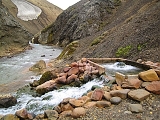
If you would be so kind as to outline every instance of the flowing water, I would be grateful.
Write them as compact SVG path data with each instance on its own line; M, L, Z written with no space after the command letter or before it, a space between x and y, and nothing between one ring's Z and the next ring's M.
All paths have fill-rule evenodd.
M41 76L37 76L32 72L28 71L29 66L30 67L38 61L41 60L45 60L46 62L53 58L56 58L61 52L62 51L51 46L45 46L36 44L32 44L30 45L34 48L32 50L28 50L25 52L15 56L11 58L4 58L0 59L0 90L1 94L15 90L15 88L19 88L30 81L37 79L37 81L40 77ZM94 79L94 80L89 82L85 84L80 87L70 87L63 89L56 90L49 92L45 94L40 97L34 97L30 94L26 92L24 93L19 93L14 92L13 95L17 97L17 101L18 101L16 105L8 108L0 108L0 114L13 114L18 110L24 108L26 108L29 112L37 114L42 113L47 109L53 109L53 107L60 103L64 98L68 98L68 97L72 98L76 98L80 97L84 94L88 92L87 91L91 89L93 85L103 86L103 82L98 79ZM134 74L137 72L141 71L142 69L133 66L121 64L122 65L118 67L119 63L108 63L103 65L106 69L106 73L113 76L115 72L119 72L127 74ZM45 58L40 56L45 55Z
M11 92L22 86L28 82L27 80L29 80L36 74L30 71L29 72L29 67L30 67L36 63L37 61L42 60L46 61L47 62L52 59L57 57L61 52L61 49L55 48L52 46L45 46L37 44L29 44L33 47L32 50L28 50L23 53L16 55L10 58L6 58L6 57L0 59L0 94ZM43 55L45 55L45 57L40 57Z

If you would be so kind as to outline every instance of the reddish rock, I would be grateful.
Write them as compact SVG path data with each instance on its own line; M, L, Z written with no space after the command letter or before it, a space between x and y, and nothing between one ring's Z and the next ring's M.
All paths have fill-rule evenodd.
M61 111L63 112L64 111L73 110L74 109L69 103L67 104L61 104Z
M130 90L131 89L123 89L119 90L116 90L110 91L111 96L114 97L119 97L123 99L126 99L127 97L127 95Z
M86 103L82 100L72 99L70 99L69 102L72 106L76 107L80 107L84 105Z
M142 82L142 81L137 78L138 79L131 79L122 83L122 88L126 88L125 89L127 88L132 89L137 89L141 86Z
M65 73L69 71L71 68L72 67L65 67L64 69L63 67L63 72L65 72Z
M77 62L78 66L79 67L84 67L83 63L80 61Z
M79 71L80 73L84 73L85 69L84 71L84 67L79 67Z
M94 75L99 75L99 71L98 70L94 70L90 72Z
M66 83L69 84L75 81L75 78L76 80L78 76L74 74L73 74L67 78Z
M111 103L107 101L97 101L96 104L97 107L101 108L110 107L111 105Z
M136 90L130 91L128 94L129 97L133 99L138 101L142 101L148 98L150 94L149 92L143 89L138 89Z
M159 80L159 78L156 72L154 71L156 70L151 69L140 73L139 72L139 77L144 81L148 82L151 81L155 81Z
M74 62L70 64L70 67L78 67L78 63L76 62Z
M87 62L87 58L83 58L82 57L81 62Z
M95 89L93 93L92 94L91 99L97 101L98 101L102 100L103 94L104 96L104 91L100 89Z
M76 74L74 75L78 74L79 70L79 68L77 67L72 67L68 72L68 76L73 75L71 74Z
M59 77L56 79L56 83L61 84L66 84L66 80L67 81L65 76L61 76L63 77Z
M82 107L77 107L79 108L75 108L72 113L72 117L75 118L79 118L80 116L84 116L86 114L86 110Z
M28 118L28 113L26 109L22 109L17 111L16 111L15 115L19 117L19 118L26 119Z
M56 80L51 80L49 81L48 81L36 87L36 92L40 94L43 94L50 91L54 89L57 89L57 85Z
M60 73L59 72L58 77L63 77L63 76L67 77L68 74L66 73Z
M153 81L153 82L146 86L145 88L149 91L155 94L156 94L160 95L160 81Z

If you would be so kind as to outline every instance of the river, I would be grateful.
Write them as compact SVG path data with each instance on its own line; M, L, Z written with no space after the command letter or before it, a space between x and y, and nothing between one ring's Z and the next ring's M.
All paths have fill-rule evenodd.
M29 70L30 67L40 60L44 60L46 62L57 57L61 52L63 50L54 47L52 46L48 46L37 44L31 44L30 42L30 44L32 48L31 50L26 50L25 52L12 56L14 57L9 58L5 57L0 59L0 94L4 94L14 92L19 88L23 86L29 82L32 79L36 77L36 74L30 71ZM45 57L40 57L43 55L45 55Z

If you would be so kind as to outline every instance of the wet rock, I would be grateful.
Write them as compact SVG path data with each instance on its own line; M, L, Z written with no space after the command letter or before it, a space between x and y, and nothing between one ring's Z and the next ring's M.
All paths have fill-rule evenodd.
M53 80L49 80L51 81L48 81L36 87L36 92L40 94L44 94L55 89L57 89L57 83Z
M143 82L141 86L144 88L150 84L152 82Z
M143 112L143 109L141 104L130 104L129 106L129 110L132 112L138 113Z
M73 82L77 79L78 76L74 74L73 74L67 78L66 83L67 84L69 84Z
M96 104L97 107L101 108L110 107L111 105L111 103L107 101L97 101Z
M34 65L30 68L28 69L31 71L37 71L37 72L41 71L46 68L46 64L44 60L41 60L39 61Z
M103 94L104 96L104 91L100 89L95 89L91 96L91 99L97 101L98 101L102 100Z
M71 110L71 112L74 108L70 105L72 104L66 103L68 104L61 104L61 110L62 112L65 111Z
M9 94L5 95L0 95L0 108L7 108L16 104L17 103L17 99L11 95Z
M46 71L42 76L39 81L39 83L40 85L46 82L47 81L52 80L54 78L55 80L55 75L54 77L51 71ZM57 79L57 76L56 77Z
M105 99L109 101L111 98L111 96L109 92L105 92L103 96Z
M76 107L80 107L84 105L86 103L82 100L72 99L70 99L69 102L72 106Z
M80 116L84 116L86 114L86 110L82 107L77 107L79 108L75 108L72 113L72 117L75 118L79 118Z
M57 119L59 115L57 111L53 110L45 110L44 113L44 118L53 119L51 120L56 120Z
M6 115L1 118L0 119L3 120L19 120L21 119L16 116L12 114L8 114Z
M111 103L117 105L123 100L119 97L112 97L110 100Z
M45 57L45 55L41 55L41 57Z
M150 94L149 92L143 89L138 89L136 90L130 91L128 94L129 97L133 99L138 101L142 101L148 98Z
M101 87L97 85L93 85L91 89L91 90L95 90L96 89L101 88Z
M159 80L159 78L156 72L154 71L156 70L151 69L150 70L139 73L139 77L144 81L148 82L149 81L155 81Z
M28 117L28 113L26 109L23 109L16 111L15 115L22 119L27 119Z
M89 108L96 106L96 102L92 101L93 102L87 102L86 105L85 103L83 107L88 109Z
M149 91L155 94L156 94L160 95L160 81L153 81L153 82L146 86L145 88Z
M78 74L79 70L78 67L72 67L68 72L68 76L73 75L71 74L76 74L74 75Z
M142 82L142 81L137 78L138 79L129 79L129 80L122 83L122 88L129 89L137 89L141 86Z
M126 99L127 97L127 95L130 90L131 89L123 89L119 90L116 90L110 91L111 96L114 97L119 97L123 99Z
M116 81L116 82L118 85L119 86L123 85L122 84L123 81L124 83L125 79L125 75L122 74L118 72L117 71L115 75Z
M86 83L92 79L92 78L89 74L85 74L83 79L83 83Z

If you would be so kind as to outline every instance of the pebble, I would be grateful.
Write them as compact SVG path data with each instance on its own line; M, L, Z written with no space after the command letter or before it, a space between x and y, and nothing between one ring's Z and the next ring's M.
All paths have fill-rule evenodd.
M130 104L129 106L129 110L132 112L138 113L143 112L143 109L141 104Z
M132 114L132 112L130 111L125 111L124 114Z

